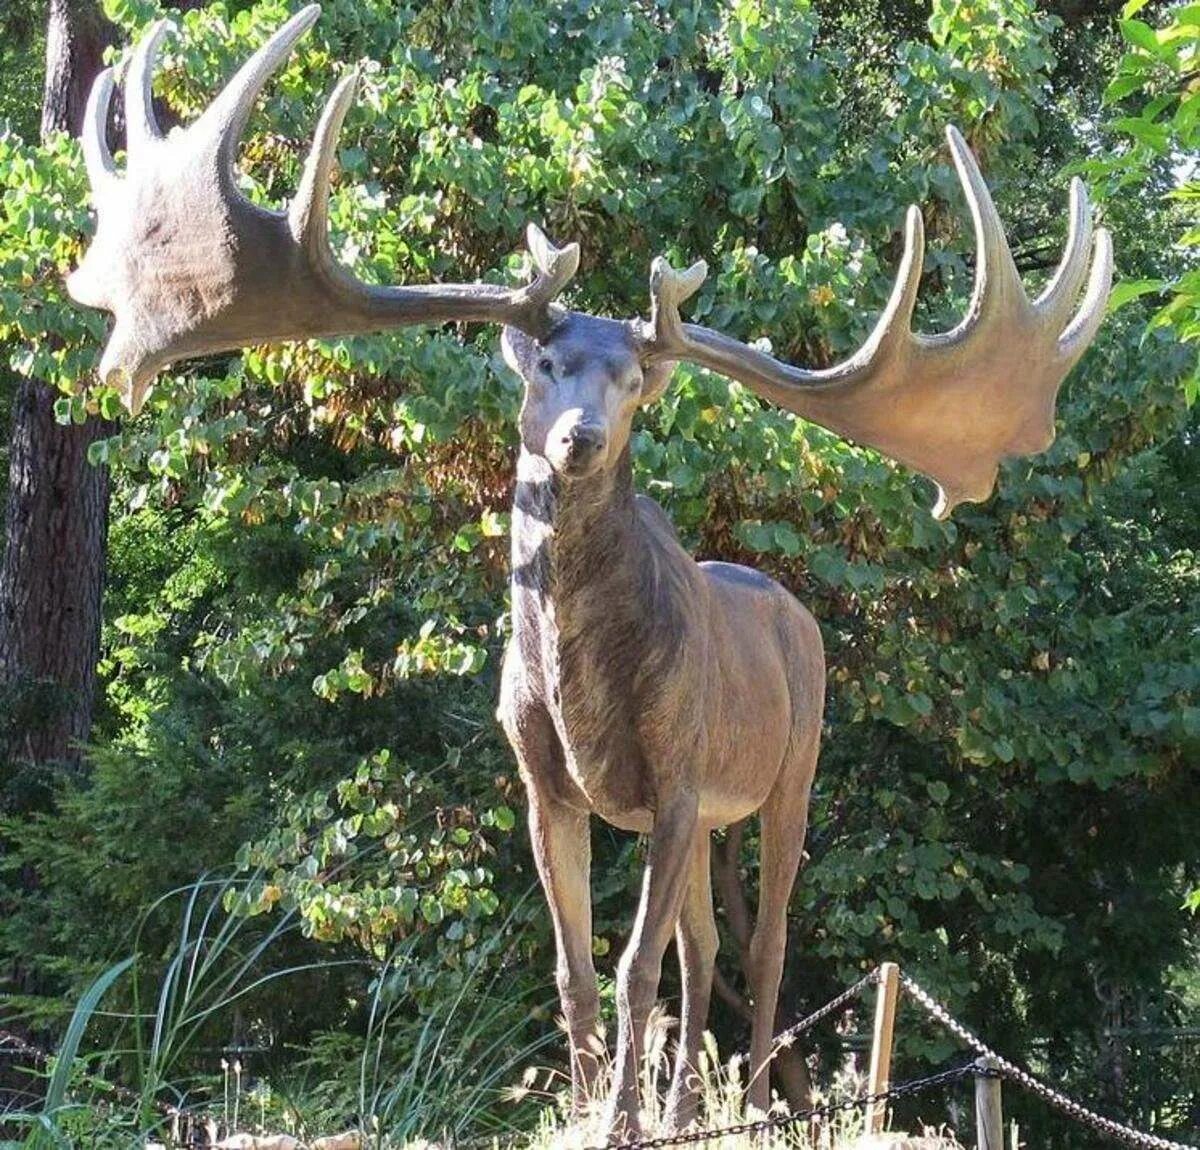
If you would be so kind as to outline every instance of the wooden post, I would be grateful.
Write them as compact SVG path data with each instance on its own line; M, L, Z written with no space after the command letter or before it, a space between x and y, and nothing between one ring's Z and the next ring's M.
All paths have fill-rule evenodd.
M899 969L896 963L886 962L881 965L877 996L868 1086L868 1093L872 1095L886 1092L890 1083L890 1070L893 1046L894 1022L899 989ZM869 1104L866 1116L866 1134L878 1134L883 1132L887 1110L886 1102Z
M1004 1150L1002 1106L1001 1099L1001 1078L980 1074L975 1078L975 1088L978 1150ZM993 1059L980 1057L975 1064L977 1069L987 1071L995 1069Z

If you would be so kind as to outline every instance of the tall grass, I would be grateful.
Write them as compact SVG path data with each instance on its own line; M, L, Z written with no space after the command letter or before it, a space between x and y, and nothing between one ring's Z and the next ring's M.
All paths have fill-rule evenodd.
M211 1077L183 1073L181 1065L200 1037L242 1000L273 981L344 963L324 961L271 968L271 958L282 939L298 930L297 916L288 912L270 920L248 918L241 903L254 879L202 879L189 887L169 892L142 913L132 938L134 953L106 969L82 994L55 1055L40 1108L12 1110L0 1115L5 1128L26 1131L23 1141L0 1144L38 1150L53 1146L73 1146L84 1140L89 1146L127 1149L153 1136L169 1136L180 1110L201 1095L201 1111L210 1107ZM146 985L150 965L140 951L142 929L151 916L173 899L183 900L175 949L152 987ZM102 1010L102 1002L118 982L127 982L128 1011ZM102 1023L109 1037L103 1046L84 1053L84 1034ZM127 1086L113 1086L107 1073L117 1066Z
M87 990L74 1010L49 1077L41 1110L31 1114L15 1113L7 1119L17 1125L27 1124L30 1128L23 1143L4 1142L0 1146L7 1147L20 1145L37 1150L60 1143L59 1117L69 1108L68 1091L81 1040L91 1017L107 991L132 965L133 959L127 959L105 971Z
M297 1135L356 1125L364 1146L396 1147L418 1138L458 1139L481 1131L509 1135L535 1119L533 1106L525 1114L504 1103L511 1084L558 1036L543 1022L532 1035L530 1017L547 1018L555 994L549 985L531 989L518 958L522 901L473 953L464 970L441 969L432 976L418 936L400 944L370 977L365 1030L326 1034L291 1070L288 1078L261 1083L254 1099L244 1099L239 1078L195 1071L197 1047L240 1005L271 983L336 966L367 965L367 959L327 960L277 965L278 951L301 924L294 913L252 918L242 912L252 878L203 880L164 896L145 911L131 941L135 952L103 972L80 997L51 1066L41 1106L0 1113L0 1129L21 1132L21 1141L0 1142L0 1150L80 1146L126 1150L152 1139L171 1145L186 1123L231 1132L241 1109L244 1129L258 1125ZM181 902L177 940L165 964L150 964L141 953L142 925L172 899ZM118 983L130 1005L125 1011L102 1008ZM124 1087L110 1082L118 1068Z
M361 1121L365 1146L390 1148L428 1141L451 1144L492 1134L509 1138L535 1123L539 1105L535 1099L514 1108L511 1087L530 1063L558 1046L561 1036L548 1023L558 998L550 984L530 984L520 959L523 898L474 951L465 970L442 969L430 980L413 945L402 946L395 951L374 979L364 1036L330 1036L309 1061L309 1068L326 1076L313 1092L328 1099L325 1110L334 1111L333 1096L350 1092L337 1064L355 1060L354 1104ZM419 1011L414 1008L416 998L429 1005Z

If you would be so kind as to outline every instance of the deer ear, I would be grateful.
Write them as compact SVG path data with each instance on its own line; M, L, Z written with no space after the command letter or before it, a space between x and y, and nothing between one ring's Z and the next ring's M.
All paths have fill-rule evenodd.
M523 378L527 375L524 369L529 359L535 342L531 336L518 329L506 325L502 328L501 339L501 348L504 361L511 370Z
M657 401L665 391L671 379L676 363L675 361L662 361L651 364L645 368L640 403L646 405Z

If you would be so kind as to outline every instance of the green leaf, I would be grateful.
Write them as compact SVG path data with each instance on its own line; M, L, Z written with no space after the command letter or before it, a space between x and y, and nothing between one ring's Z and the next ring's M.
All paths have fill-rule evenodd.
M101 1000L114 983L133 965L136 956L131 956L102 973L91 985L81 998L73 1013L57 1055L54 1068L45 1096L42 1113L51 1118L65 1105L67 1091L81 1040L91 1018Z
M1127 134L1156 153L1163 153L1170 148L1170 135L1165 127L1147 120L1133 117L1122 117L1113 121L1111 125L1113 129Z
M1154 29L1143 22L1131 19L1124 19L1118 22L1121 31L1126 40L1132 45L1156 56L1160 54L1161 48Z
M1157 279L1122 279L1113 286L1110 296L1107 309L1109 314L1113 314L1130 302L1144 295L1162 291L1166 286L1165 280Z
M1134 92L1142 89L1146 84L1146 77L1139 74L1126 74L1118 76L1111 81L1105 90L1103 96L1103 101L1106 105L1116 102Z
M793 557L799 554L802 546L800 538L791 524L784 522L780 522L774 528L774 541L779 550L786 556Z

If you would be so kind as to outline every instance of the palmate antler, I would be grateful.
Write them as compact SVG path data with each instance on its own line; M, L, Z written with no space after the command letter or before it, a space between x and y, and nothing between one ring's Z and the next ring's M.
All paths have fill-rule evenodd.
M952 331L934 336L913 333L910 325L920 281L924 243L921 213L912 206L907 215L905 252L890 301L866 343L850 359L826 370L796 368L717 332L681 321L677 307L700 287L708 270L703 260L680 272L659 257L651 271L651 318L639 331L645 361L689 361L741 382L774 403L864 445L871 446L934 479L940 491L934 514L943 519L958 502L985 500L992 491L1001 458L1044 451L1054 439L1055 401L1060 384L1091 342L1103 318L1113 271L1111 238L1105 228L1097 231L1088 275L1091 217L1084 186L1076 179L1071 184L1069 236L1060 266L1044 292L1032 304L1026 297L990 195L972 154L955 128L947 131L953 158L973 216L978 252L974 291L966 317ZM1077 313L1074 309L1086 277L1088 283Z
M358 74L350 73L336 86L321 116L297 193L286 212L269 211L248 201L235 186L236 149L257 94L321 11L315 4L301 10L250 58L197 121L164 137L157 126L150 95L154 62L167 25L159 21L135 48L126 76L127 170L119 176L105 141L113 80L111 69L99 76L90 96L83 135L83 148L98 217L97 235L80 266L68 279L68 291L78 302L112 311L116 322L99 368L102 380L120 388L131 411L138 411L157 371L174 360L266 342L367 332L405 324L457 321L498 322L541 336L552 322L551 303L578 268L578 245L555 249L532 224L527 237L538 273L531 284L515 290L486 284L380 287L362 284L335 261L328 243L328 195L338 133L353 98Z

